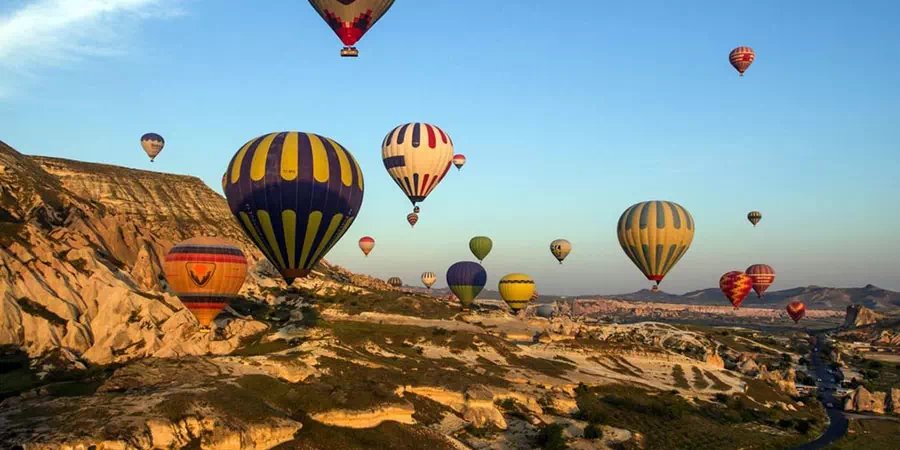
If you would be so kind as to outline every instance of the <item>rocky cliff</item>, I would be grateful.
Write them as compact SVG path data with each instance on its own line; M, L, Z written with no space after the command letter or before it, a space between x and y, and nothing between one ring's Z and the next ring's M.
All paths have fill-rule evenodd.
M847 411L870 412L879 414L890 413L900 413L900 389L891 389L890 392L871 392L862 386L858 386L845 400L844 409Z
M225 236L242 246L253 267L242 292L261 295L282 283L233 220L225 200L196 178L52 158L25 156L0 141L0 303L0 343L24 347L30 356L39 357L59 348L91 363L106 363L150 355L226 353L234 349L243 336L261 331L262 324L243 321L233 314L223 314L220 334L194 334L196 321L176 297L167 291L160 262L171 246L189 236ZM379 280L350 273L323 262L312 277L297 285L319 291L344 283L388 287Z
M884 315L877 313L862 305L851 305L846 308L846 316L843 328L847 329L851 329L873 324L884 318Z

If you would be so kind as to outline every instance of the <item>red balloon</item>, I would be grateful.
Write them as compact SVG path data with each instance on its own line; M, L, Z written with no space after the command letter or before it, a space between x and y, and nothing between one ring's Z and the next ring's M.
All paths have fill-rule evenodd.
M415 225L418 221L418 215L415 213L411 213L407 215L407 220L411 226L412 227L416 226Z
M798 301L796 301L789 304L786 308L788 314L794 321L796 324L805 314L806 310L805 303Z
M764 293L773 283L775 279L775 272L772 267L764 264L756 264L749 266L746 270L746 274L751 277L753 284L753 289L757 294L761 298Z
M374 239L368 236L363 236L365 237L360 238L358 245L363 252L366 257L367 257L374 247L375 243Z
M744 73L749 67L755 59L755 53L751 47L741 46L732 50L729 55L729 60L732 66L739 72L741 77Z
M719 284L721 290L733 305L735 309L738 309L745 298L752 289L752 280L748 275L743 272L737 271L731 271L722 275L720 279Z

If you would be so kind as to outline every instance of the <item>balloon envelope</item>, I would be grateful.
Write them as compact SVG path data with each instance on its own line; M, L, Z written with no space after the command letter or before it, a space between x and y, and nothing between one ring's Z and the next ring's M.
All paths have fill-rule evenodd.
M421 279L423 283L429 290L436 281L436 274L433 272L425 272L421 274Z
M694 221L688 211L679 204L668 201L648 201L632 205L621 215L617 225L617 233L620 246L629 258L647 278L659 284L667 274L684 255L691 245L695 230Z
M568 240L562 239L556 239L550 243L550 248L551 252L556 259L562 264L563 260L567 257L570 252L572 248L571 244Z
M344 45L350 47L356 44L362 37L388 10L395 0L309 0L310 4L319 14L340 39Z
M741 46L732 50L729 55L729 60L732 66L739 72L741 77L744 73L749 67L755 59L755 53L751 47Z
M764 293L773 283L775 279L775 272L772 267L764 264L755 264L748 267L745 272L752 280L752 288L757 294L761 298Z
M436 126L424 123L408 123L397 127L384 138L382 149L383 165L391 177L413 204L424 201L442 180L451 166L451 160L453 153L453 144L448 134Z
M466 161L466 157L462 154L457 154L453 156L452 161L455 167L459 170L465 165Z
M796 301L789 304L786 308L788 314L794 321L796 324L805 314L806 310L805 303L798 301Z
M548 304L544 304L539 306L536 311L536 314L540 317L547 318L551 318L554 310L553 306Z
M398 277L392 277L388 279L388 284L389 284L394 287L401 287L403 283L402 284L402 280Z
M279 271L289 284L296 278L305 277L349 229L359 212L363 198L364 187L362 170L351 153L331 139L310 133L298 132L280 132L264 135L249 141L235 154L228 166L225 194L232 212L243 230Z
M492 240L485 236L477 236L470 239L469 246L471 252L479 261L483 261L490 252L492 248Z
M367 256L371 252L375 245L374 239L368 236L365 236L360 239L358 244L363 253Z
M731 271L721 275L719 283L720 289L733 305L735 309L738 309L743 301L749 293L752 288L752 279L745 273L738 271Z
M535 284L533 279L526 274L518 273L512 273L506 275L499 281L498 286L500 294L503 299L513 311L518 311L526 307L535 291Z
M446 279L451 290L457 297L464 308L469 307L477 296L482 290L486 284L487 274L484 268L478 263L467 261L462 261L454 264L447 270Z
M752 211L747 214L747 218L751 223L754 227L759 223L762 217L761 213L757 211Z
M146 154L150 157L151 163L155 158L164 148L165 142L162 136L156 133L146 133L141 138L141 145Z
M216 316L226 305L228 300L236 296L245 281L247 270L247 261L242 250L225 239L209 237L198 237L183 241L174 246L167 254L163 266L165 276L173 292L194 315L203 327L208 327Z
M415 225L418 221L418 214L414 213L411 213L407 215L407 220L411 227L414 227Z

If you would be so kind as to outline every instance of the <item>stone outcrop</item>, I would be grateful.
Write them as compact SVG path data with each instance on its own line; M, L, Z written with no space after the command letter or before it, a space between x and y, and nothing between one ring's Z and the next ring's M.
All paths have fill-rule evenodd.
M843 326L846 329L851 329L873 324L884 318L884 315L871 310L860 304L855 304L847 307L845 320Z
M881 414L885 413L886 408L887 394L883 392L876 392L872 393L862 386L859 386L845 399L844 410L848 411L871 412Z
M796 373L794 369L790 368L780 372L776 371L769 372L764 365L759 367L757 378L758 378L771 383L778 387L780 390L791 395L798 396L799 394L796 388Z

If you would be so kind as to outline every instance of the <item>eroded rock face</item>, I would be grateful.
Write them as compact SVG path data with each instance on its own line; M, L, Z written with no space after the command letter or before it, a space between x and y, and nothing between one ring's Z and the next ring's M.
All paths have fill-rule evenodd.
M847 307L845 321L843 327L847 329L851 329L873 324L884 318L883 315L869 309L862 305L856 304Z
M848 411L871 412L882 414L885 412L887 394L883 392L869 392L864 386L859 386L846 398L844 409Z

